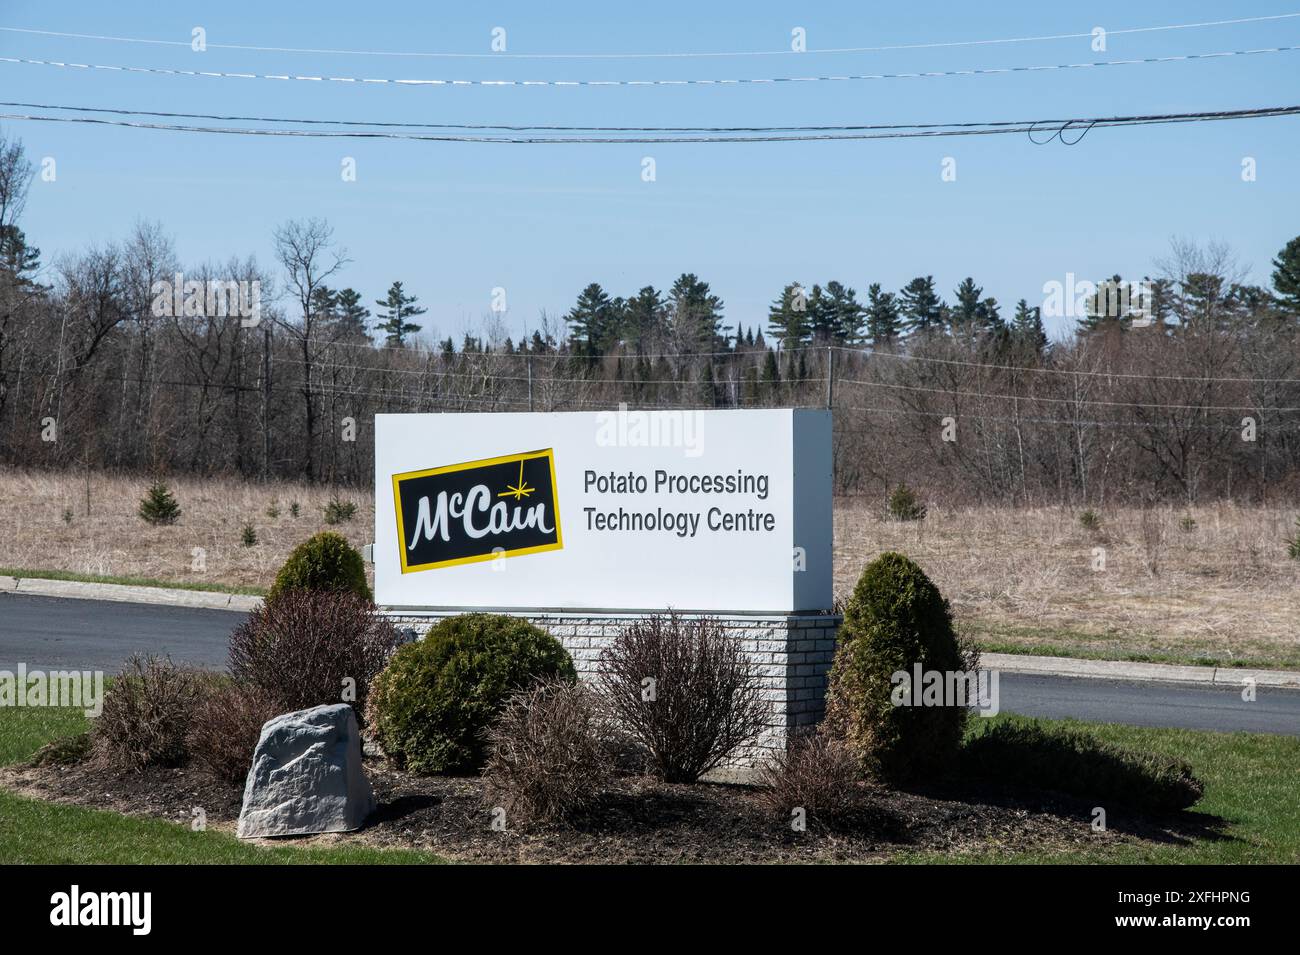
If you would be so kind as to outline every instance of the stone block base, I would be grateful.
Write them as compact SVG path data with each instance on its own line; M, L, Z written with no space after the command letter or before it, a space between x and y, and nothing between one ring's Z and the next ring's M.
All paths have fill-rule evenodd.
M736 755L729 765L752 766L783 746L793 731L819 722L824 712L827 678L832 661L841 617L829 614L792 614L784 615L711 615L737 640L762 677L765 692L771 704L771 722L767 731L747 750ZM614 614L540 612L511 614L526 619L557 637L571 654L581 679L591 680L598 675L600 655L620 628L642 617L635 614ZM449 611L385 611L397 626L414 628L420 637L437 620L454 614ZM685 618L699 618L699 614L681 614Z

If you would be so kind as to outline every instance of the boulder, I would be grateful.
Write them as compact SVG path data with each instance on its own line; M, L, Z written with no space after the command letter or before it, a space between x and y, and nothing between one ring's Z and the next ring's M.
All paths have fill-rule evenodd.
M359 828L375 806L374 794L362 770L360 736L353 708L345 704L324 705L278 716L264 723L247 780L237 833L240 838L249 838L349 831Z

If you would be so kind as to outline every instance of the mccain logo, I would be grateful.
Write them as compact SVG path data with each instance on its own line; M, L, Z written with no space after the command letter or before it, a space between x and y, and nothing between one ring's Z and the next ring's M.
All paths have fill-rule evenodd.
M393 485L402 573L561 549L562 543L552 448L393 475Z

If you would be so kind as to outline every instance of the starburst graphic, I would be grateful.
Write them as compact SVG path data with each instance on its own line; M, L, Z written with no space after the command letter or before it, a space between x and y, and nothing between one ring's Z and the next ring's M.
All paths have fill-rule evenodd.
M523 475L523 469L524 463L521 459L520 466L518 485L507 485L507 491L498 493L498 497L514 496L516 502L533 493L536 489L525 482Z

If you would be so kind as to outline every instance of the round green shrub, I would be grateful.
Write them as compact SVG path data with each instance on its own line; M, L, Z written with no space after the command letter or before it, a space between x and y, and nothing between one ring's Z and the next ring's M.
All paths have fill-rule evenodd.
M301 544L293 551L280 570L269 593L268 598L290 589L325 590L344 590L353 592L369 600L374 599L366 578L364 564L360 554L342 535L332 532L320 532Z
M577 679L571 657L556 638L525 621L507 615L475 613L448 618L433 626L423 640L400 647L370 688L368 724L386 755L401 767L417 773L464 772L480 769L486 760L485 733L513 693L526 688L537 678Z
M964 705L895 705L894 692L900 684L892 677L901 671L911 677L915 666L945 674L972 669L977 657L964 648L954 632L949 605L919 566L901 554L887 552L865 568L846 606L828 689L826 729L845 743L864 771L889 781L902 781L938 775L954 767L967 715Z

